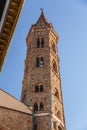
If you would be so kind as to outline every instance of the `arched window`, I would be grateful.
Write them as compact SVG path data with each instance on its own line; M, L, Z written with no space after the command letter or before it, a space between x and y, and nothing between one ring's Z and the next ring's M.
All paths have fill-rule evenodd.
M40 39L38 37L37 42L37 48L40 48Z
M44 39L42 38L38 38L37 41L37 48L43 48L44 46Z
M57 74L57 66L55 61L53 61L53 69Z
M40 104L40 110L43 110L44 108L42 101Z
M44 46L44 40L45 39L41 38L41 48L45 47Z
M59 94L57 88L55 88L55 94L54 95L58 98L59 98Z
M36 103L34 103L34 111L38 111L38 104Z
M37 57L36 62L36 66L39 67L43 67L44 65L44 58L42 57Z
M40 92L43 92L43 85L40 85Z
M57 116L60 120L61 118L61 114L59 110L57 113Z
M39 92L39 86L37 85L35 85L35 92Z
M44 91L43 86L42 84L36 84L35 87L35 92L43 92Z

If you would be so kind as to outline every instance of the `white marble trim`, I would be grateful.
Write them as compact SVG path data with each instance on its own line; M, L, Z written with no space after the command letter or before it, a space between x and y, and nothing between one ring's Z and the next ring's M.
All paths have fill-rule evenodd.
M34 114L34 116L46 116L50 114L48 113L41 113L37 114Z
M57 119L59 118L54 115L51 116L55 119L64 127L64 125L60 119Z

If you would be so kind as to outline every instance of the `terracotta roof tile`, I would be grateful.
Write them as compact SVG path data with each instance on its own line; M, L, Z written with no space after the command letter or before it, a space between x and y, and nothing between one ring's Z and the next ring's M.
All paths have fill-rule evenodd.
M18 100L7 93L1 89L0 90L0 106L3 107L11 109L22 112L30 114L32 114L31 108L30 110L26 105L25 105Z

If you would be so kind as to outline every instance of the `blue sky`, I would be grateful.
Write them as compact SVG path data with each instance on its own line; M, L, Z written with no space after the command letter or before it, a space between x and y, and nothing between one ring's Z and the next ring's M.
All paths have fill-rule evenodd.
M30 0L25 0L25 3L18 23L10 46L6 58L2 71L0 75L0 88L1 88L9 93L15 97L19 99L21 94L23 76L24 72L24 63L26 55L26 37L31 26L31 25L35 23L40 15L40 8L44 9L45 16L47 17L48 21L52 23L56 32L58 33L59 37L58 51L60 59L60 69L62 85L63 98L65 115L66 124L67 130L87 130L87 101L86 103L87 95L87 0L42 0L44 1L39 0L35 1L36 0L28 1Z

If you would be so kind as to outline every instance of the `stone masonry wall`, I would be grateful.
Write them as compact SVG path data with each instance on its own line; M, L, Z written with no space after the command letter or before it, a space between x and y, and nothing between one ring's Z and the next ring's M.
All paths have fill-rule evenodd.
M16 111L4 108L0 107L0 130L32 130L32 116L28 114L23 113Z

